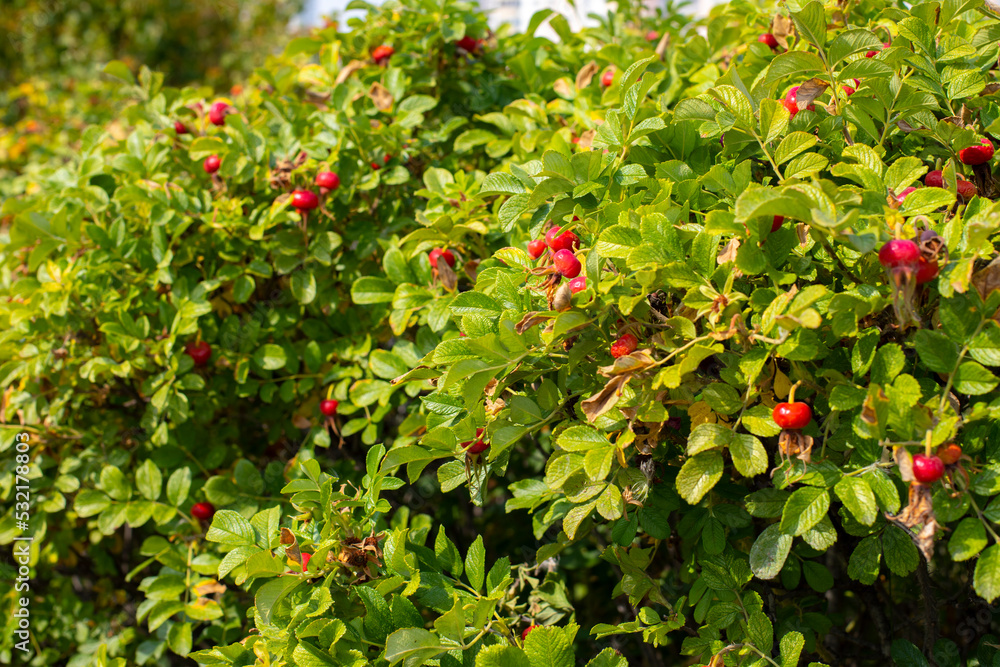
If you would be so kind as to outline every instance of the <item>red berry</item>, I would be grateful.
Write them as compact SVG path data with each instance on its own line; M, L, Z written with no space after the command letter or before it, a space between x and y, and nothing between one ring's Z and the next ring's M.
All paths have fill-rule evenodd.
M326 188L329 190L336 190L340 184L340 178L336 173L328 171L318 172L315 178L315 186Z
M605 87L610 87L614 80L614 69L608 69L602 74L601 81L601 85Z
M292 206L300 211L305 211L312 210L318 207L319 203L319 199L315 193L309 190L294 190L291 198Z
M208 115L210 122L217 126L221 126L225 124L225 117L230 111L230 107L226 102L216 101L210 108Z
M213 174L217 172L221 165L221 158L217 155L210 155L203 161L203 168L206 173Z
M531 625L523 630L522 635L522 641L524 641L529 633L536 628L540 626L537 625Z
M953 465L962 457L962 449L959 445L952 443L940 445L936 450L936 454L942 461L945 465Z
M388 155L385 155L383 161L383 162L387 164L390 160L392 156Z
M528 252L532 259L537 259L544 253L547 245L544 239L536 239L529 242L527 245Z
M846 95L846 96L851 97L849 96L853 95L856 90L854 87L844 85L842 89Z
M311 554L307 553L301 553L301 562L302 572L306 572L309 562L311 558Z
M199 342L191 342L186 346L185 351L192 359L195 366L204 366L209 360L211 356L211 348L209 344L203 340Z
M481 437L484 431L484 428L477 428L476 435L477 440L473 441L463 442L462 447L470 454L479 454L488 449L491 446Z
M964 180L957 180L957 192L958 196L967 201L977 194L977 188L972 182Z
M381 169L381 165L377 162L370 162L371 166L373 170L377 171Z
M337 400L331 399L327 399L320 402L320 410L323 415L330 417L336 415L339 404Z
M569 281L569 285L572 293L577 293L586 289L587 285L586 276L579 276Z
M791 102L797 113L798 109L797 100L797 92L800 86L793 86L786 95L785 102L786 100L786 108L789 108L790 113L793 117L796 113L792 113L792 108L788 107L788 102ZM806 109L810 111L815 111L815 105L811 103L807 105Z
M800 402L792 403L780 403L776 405L772 412L772 417L776 424L783 429L788 429L795 430L803 428L811 421L812 414L811 409L808 404Z
M654 30L649 30L646 35L646 40L651 42L656 41L661 37L658 32Z
M934 170L927 173L924 183L928 187L935 187L939 188L944 187L943 174L942 170Z
M961 162L967 165L979 165L987 162L994 156L994 148L991 142L987 139L982 139L979 145L966 148L959 151L959 158Z
M546 232L545 240L547 245L554 251L565 249L568 250L576 250L579 246L579 240L576 234L571 231L566 231L560 235L560 227L553 227Z
M916 284L923 284L931 281L939 274L939 266L936 260L926 260L922 255L918 261L916 276Z
M187 134L189 131L185 124L178 120L174 122L175 133L179 135Z
M872 58L876 56L881 50L871 50L866 52L865 57L868 58ZM883 49L891 47L891 43L887 42L883 44Z
M381 45L372 50L372 57L378 65L385 65L388 60L394 53L393 47L386 45Z
M758 36L757 41L764 44L770 48L774 49L778 47L778 43L776 37L772 34L766 33Z
M913 455L913 463L912 467L914 478L919 482L923 484L930 484L939 480L944 475L944 462L936 455L927 456L922 454Z
M789 112L790 118L794 118L799 111L797 104L794 102L786 99L781 102Z
M902 201L910 194L916 190L916 188L911 186L906 188L900 192L897 196L897 200Z
M198 521L209 522L214 515L215 509L212 503L205 501L193 504L190 511L192 517Z
M572 279L578 276L581 270L581 263L571 251L566 249L560 249L553 256L553 262L556 269L562 276Z
M478 50L479 42L475 39L468 35L466 35L456 42L456 46L470 53L474 53Z
M778 230L782 226L784 221L784 217L776 214L773 218L771 229L772 233Z
M887 269L906 265L915 268L920 258L920 250L916 243L910 240L904 239L894 239L886 243L880 250L878 255L880 263Z
M626 355L630 354L636 350L638 345L638 339L632 334L627 333L623 335L611 345L610 350L611 356L616 359Z
M454 268L456 261L455 255L449 249L435 248L430 251L428 256L432 267L436 268L438 265L438 259L442 257L450 267Z

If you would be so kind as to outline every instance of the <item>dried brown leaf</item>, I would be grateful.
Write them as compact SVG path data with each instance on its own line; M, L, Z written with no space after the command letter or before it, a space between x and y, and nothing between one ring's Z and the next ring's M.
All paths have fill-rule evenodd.
M665 57L665 53L670 43L670 33L665 31L658 43L654 51L658 58L662 61Z
M570 309L572 301L572 289L568 281L561 284L556 290L552 300L552 310L562 312Z
M295 536L288 528L282 527L280 530L280 544L285 545L286 547L286 557L296 562L301 564L301 553Z
M515 329L518 334L522 334L526 331L535 326L543 323L551 317L547 315L539 315L537 311L532 311L525 314L521 321L516 325Z
M786 50L789 48L789 39L795 37L795 31L794 22L788 17L783 16L779 14L772 19L771 28L771 32L775 37L778 43Z
M647 350L638 350L628 355L624 355L616 359L613 365L598 368L600 374L606 377L611 377L623 374L628 374L637 373L648 369L656 365L656 360L651 356Z
M614 377L610 379L602 390L593 396L581 402L581 409L587 417L588 421L592 422L615 406L621 391L627 381L631 378L631 374L622 374Z
M741 244L740 240L734 237L726 246L721 253L717 256L717 264L722 265L731 262L735 262L739 248Z
M364 61L352 60L339 72L335 80L335 84L340 84L347 80L353 73L363 68L366 64Z
M457 275L447 262L443 256L437 259L436 273L441 282L442 286L448 291L454 291L457 286Z
M592 146L593 140L596 135L596 130L587 130L580 134L578 143L577 145L583 148L588 149Z
M829 85L829 83L819 78L813 78L808 81L800 85L795 95L795 99L799 110L804 110L818 98L825 90Z
M573 85L567 77L562 77L554 81L553 88L560 97L572 99L575 95L575 91Z
M1000 255L991 261L985 268L973 274L971 281L981 298L985 301L990 293L994 290L1000 289Z
M376 108L382 111L389 111L392 107L394 102L394 98L387 88L383 87L379 82L374 82L368 91L368 95L372 100Z
M913 460L909 451L904 446L898 446L893 448L893 456L899 471L904 482L910 482L914 481L912 464Z
M592 60L583 67L580 70L577 74L575 83L577 90L582 90L590 85L594 77L599 70L598 64Z

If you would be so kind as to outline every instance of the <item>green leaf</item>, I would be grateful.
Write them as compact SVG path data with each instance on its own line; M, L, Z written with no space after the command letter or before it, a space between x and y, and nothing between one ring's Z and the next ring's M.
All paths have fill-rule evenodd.
M131 486L125 478L124 474L116 467L110 466L106 466L101 470L100 479L100 486L112 499L125 501L131 496L132 490Z
M834 488L834 492L852 514L861 524L869 526L875 522L878 510L874 493L868 483L858 477L844 476L837 483Z
M817 144L819 140L815 135L805 132L797 131L789 134L782 140L775 152L774 157L776 163L780 165Z
M140 493L144 497L150 500L155 500L159 497L162 487L162 475L158 467L152 460L148 459L136 470L136 485Z
M826 35L827 21L823 3L814 0L806 5L801 11L790 13L800 35L805 39L822 50L826 43Z
M829 508L830 498L826 489L814 487L804 487L793 492L786 503L782 514L781 525L782 531L794 536L800 536L819 522L826 514Z
M915 348L923 365L930 370L939 373L949 373L954 369L958 359L958 346L953 342L942 332L926 329L921 329L914 334L913 339Z
M986 547L988 543L984 526L978 518L966 517L956 527L948 543L948 550L954 561L963 561L974 557Z
M904 639L898 638L892 641L890 652L894 665L904 665L907 667L928 667L928 663L922 652L912 643Z
M485 574L485 550L482 535L478 535L476 539L470 547L466 555L465 562L466 575L473 588L477 591L481 591L483 585Z
M768 458L766 450L762 442L754 436L745 434L735 434L729 447L733 462L738 472L745 477L753 477L768 471Z
M951 206L955 201L956 196L948 190L934 187L924 187L912 192L906 197L900 210L902 214L907 216L926 215L940 208Z
M681 497L690 504L694 505L698 504L707 492L712 489L721 478L723 470L723 460L720 453L715 450L701 453L687 459L681 468L676 480L676 487Z
M793 540L792 536L781 531L779 524L772 524L763 530L759 535L751 548L749 561L752 572L759 578L767 580L776 578L783 567L791 548Z
M754 610L750 615L747 625L747 632L748 636L755 646L765 654L770 654L773 644L773 629L770 619L761 610Z
M861 540L850 557L848 568L848 573L850 577L866 585L871 585L877 577L880 568L881 548L878 537L873 535Z
M390 280L384 278L370 277L361 277L354 282L351 288L351 296L354 303L360 305L367 305L381 303L387 303L392 302L397 285Z
M974 586L976 593L988 603L992 603L1000 594L1000 545L994 544L984 550L977 561L974 574Z
M572 641L573 635L564 628L554 627L538 627L528 634L524 642L524 650L528 657L532 667L572 667L576 664Z
M256 611L265 623L269 623L275 609L282 600L296 588L304 584L304 580L297 577L279 577L266 582L257 592L255 598Z
M800 655L804 645L804 638L802 634L796 631L789 631L780 639L781 667L798 667Z
M692 430L688 438L687 455L692 456L713 449L727 447L733 439L733 431L725 424L705 423L697 426Z
M486 647L477 654L475 660L475 667L535 667L529 660L527 656L523 650L515 646L498 644Z
M404 628L395 631L386 638L385 651L385 657L391 666L400 663L407 667L414 667L424 664L446 650L436 635L422 628Z
M765 99L761 101L760 110L760 133L766 143L770 142L781 136L786 132L790 118L790 114L788 110L780 100Z
M276 370L282 368L286 365L287 361L285 350L280 346L273 344L265 344L257 349L252 358L253 361L257 367L263 370Z
M256 536L252 525L241 515L234 511L224 509L216 511L211 525L206 535L207 540L228 545L238 546L242 545L249 546L255 543Z
M921 557L910 535L896 525L889 525L883 533L882 538L883 544L882 549L887 567L894 573L901 576L906 576L915 571L919 564Z
M993 390L999 384L996 376L976 361L965 361L958 368L954 377L954 387L958 392L969 395L978 395L985 394Z
M512 174L504 172L495 172L488 175L484 180L480 189L480 195L517 194L522 194L528 192L527 188Z

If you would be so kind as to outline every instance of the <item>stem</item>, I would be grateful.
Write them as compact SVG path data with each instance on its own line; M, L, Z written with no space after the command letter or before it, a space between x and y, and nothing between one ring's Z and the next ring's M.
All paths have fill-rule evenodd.
M968 339L970 342L964 345L960 351L953 370L949 374L948 379L940 400L935 420L940 421L944 411L950 391L954 381L954 377L964 357L968 352L970 343L974 340L982 330L985 324L985 320L981 320L975 332Z

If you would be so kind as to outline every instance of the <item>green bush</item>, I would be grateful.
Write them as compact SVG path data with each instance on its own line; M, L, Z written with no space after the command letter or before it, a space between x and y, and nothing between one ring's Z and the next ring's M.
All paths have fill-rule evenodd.
M5 466L14 471L14 435L30 433L34 578L47 584L32 610L46 634L35 664L167 664L175 653L203 664L516 666L733 665L1000 665L990 605L1000 594L1000 453L996 448L1000 335L995 242L1000 226L994 159L972 166L966 149L1000 137L999 22L975 0L915 4L791 2L777 14L740 1L716 9L699 30L672 9L653 23L626 9L577 34L558 15L537 14L524 34L492 33L473 4L404 1L373 8L344 34L331 27L294 40L244 86L220 128L205 117L215 99L200 90L165 88L158 74L111 63L125 105L108 128L87 127L73 161L29 165L4 207L1 356ZM342 183L306 213L295 211L290 194L329 169ZM556 257L525 252L554 225L578 238ZM892 266L884 250L890 240L913 239L910 258ZM800 422L773 413L779 402L811 408ZM12 509L0 522L0 543L18 535ZM212 349L207 365L186 349L204 342ZM546 18L561 41L534 36ZM211 524L196 518L206 500L216 508ZM327 397L339 402L334 418L319 412ZM212 154L222 159L215 175L202 168ZM383 44L395 50L386 61L372 57Z

